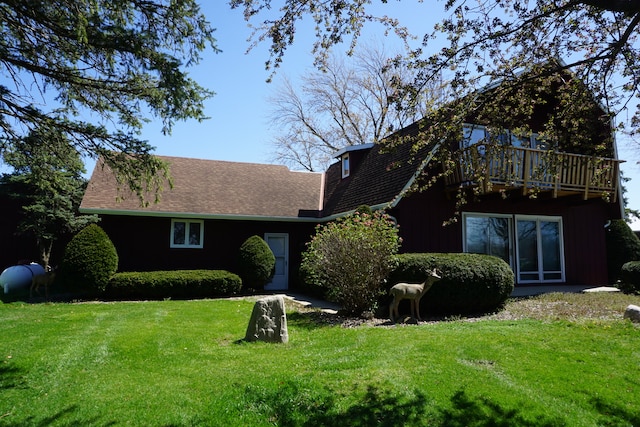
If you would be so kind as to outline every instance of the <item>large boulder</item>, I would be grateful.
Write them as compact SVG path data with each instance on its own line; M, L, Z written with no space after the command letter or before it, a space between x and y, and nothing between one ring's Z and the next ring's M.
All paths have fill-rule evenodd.
M640 307L635 305L629 305L626 309L623 317L624 319L628 319L635 323L640 323Z
M284 298L279 295L261 298L255 303L245 336L245 341L259 341L281 343L288 343L288 334Z

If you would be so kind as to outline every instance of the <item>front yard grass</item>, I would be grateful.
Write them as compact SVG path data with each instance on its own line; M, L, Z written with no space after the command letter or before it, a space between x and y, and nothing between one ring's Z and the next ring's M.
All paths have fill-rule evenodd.
M640 426L640 328L622 319L622 310L615 317L573 317L560 313L536 318L536 306L549 301L554 307L565 306L560 296L529 300L530 317L525 313L506 320L490 316L475 321L457 320L396 327L363 326L348 328L315 323L305 312L289 312L289 344L283 345L242 342L253 304L250 300L169 301L128 303L36 304L0 304L3 331L0 343L0 425L17 426L125 425L164 426L273 426L362 426ZM571 296L564 300L604 307L613 298L640 305L640 297L599 296Z

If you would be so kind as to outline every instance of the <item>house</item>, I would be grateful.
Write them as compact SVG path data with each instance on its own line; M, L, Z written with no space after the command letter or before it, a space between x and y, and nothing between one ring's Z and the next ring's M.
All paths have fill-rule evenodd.
M265 239L276 256L276 273L269 289L286 289L300 262L302 252L318 221L317 214L321 208L324 174L291 171L285 166L170 157L160 157L168 163L174 184L173 189L164 191L158 203L143 208L135 195L118 200L121 195L112 172L100 160L96 165L81 204L80 212L98 214L101 219L100 225L110 237L119 255L119 270L126 271L172 270L179 269L224 269L235 271L240 246L250 236L259 235Z
M323 173L294 172L282 166L166 157L176 187L163 193L158 204L142 208L134 196L118 202L117 186L107 167L99 163L94 171L81 206L81 212L99 214L102 225L120 253L120 270L215 268L234 270L238 249L244 240L254 234L264 236L277 258L276 276L268 289L295 287L302 252L316 225L346 214L364 204L377 208L385 208L398 222L403 240L401 252L466 252L487 253L503 258L515 271L517 285L558 284L607 285L605 228L610 220L622 217L622 199L619 194L619 166L610 127L604 122L588 123L596 128L592 133L593 143L606 145L609 156L595 157L584 144L577 153L573 146L555 146L553 150L535 133L525 138L507 130L492 139L478 117L468 117L460 132L462 141L446 141L455 149L449 162L443 163L435 156L437 145L426 146L415 153L407 143L391 148L370 144L348 147L335 154L337 160ZM447 174L424 191L410 192L416 181L442 171ZM429 128L417 123L396 133L409 137ZM461 207L455 202L460 191L475 194ZM499 140L500 151L490 140Z

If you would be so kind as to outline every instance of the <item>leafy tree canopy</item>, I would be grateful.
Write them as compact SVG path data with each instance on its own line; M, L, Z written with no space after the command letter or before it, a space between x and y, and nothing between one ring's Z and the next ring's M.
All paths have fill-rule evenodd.
M40 125L65 135L78 152L93 157L101 155L116 172L123 187L129 187L141 198L146 190L158 191L168 177L166 165L151 155L152 146L138 138L142 126L152 115L163 122L163 131L169 133L176 120L204 119L203 102L213 94L189 78L185 68L199 62L201 52L209 46L216 50L212 29L194 0L13 0L0 3L0 145L0 156L17 147L16 142Z
M422 45L400 61L420 71L410 89L417 92L428 82L444 73L450 87L451 101L459 100L498 80L503 82L504 96L519 96L516 90L523 80L544 80L560 70L570 70L591 91L594 99L615 114L638 100L640 79L640 53L637 43L640 3L634 1L570 0L554 1L480 0L472 2L449 0L443 3L423 2L416 6L416 13L442 13L443 7L445 17L431 32L424 35ZM373 0L356 0L313 2L298 0L286 0L278 11L272 10L270 0L231 0L232 7L242 8L248 21L262 20L255 28L254 41L269 41L271 56L266 68L273 68L279 65L289 45L293 43L297 27L303 18L310 17L315 22L316 40L313 48L318 64L322 64L330 48L349 37L354 45L365 23L378 22L405 39L410 35L398 20L367 13ZM474 103L457 103L454 118L464 117L479 107L476 98ZM638 133L640 116L637 110L632 113L630 133ZM563 59L553 62L552 68L539 65L555 58ZM481 101L485 104L494 102L487 97ZM525 68L531 71L526 76L520 72ZM439 48L431 47L435 40ZM500 117L495 114L488 119Z

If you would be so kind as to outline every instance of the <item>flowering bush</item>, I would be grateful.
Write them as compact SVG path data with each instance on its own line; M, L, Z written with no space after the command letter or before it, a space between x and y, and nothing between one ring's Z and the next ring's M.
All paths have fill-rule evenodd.
M327 297L341 304L346 311L357 314L375 309L376 301L382 289L381 285L394 266L394 256L398 251L401 241L398 235L398 227L391 217L383 212L365 213L361 211L318 227L303 256L302 269L306 276L306 281L311 284L320 286L327 290Z

